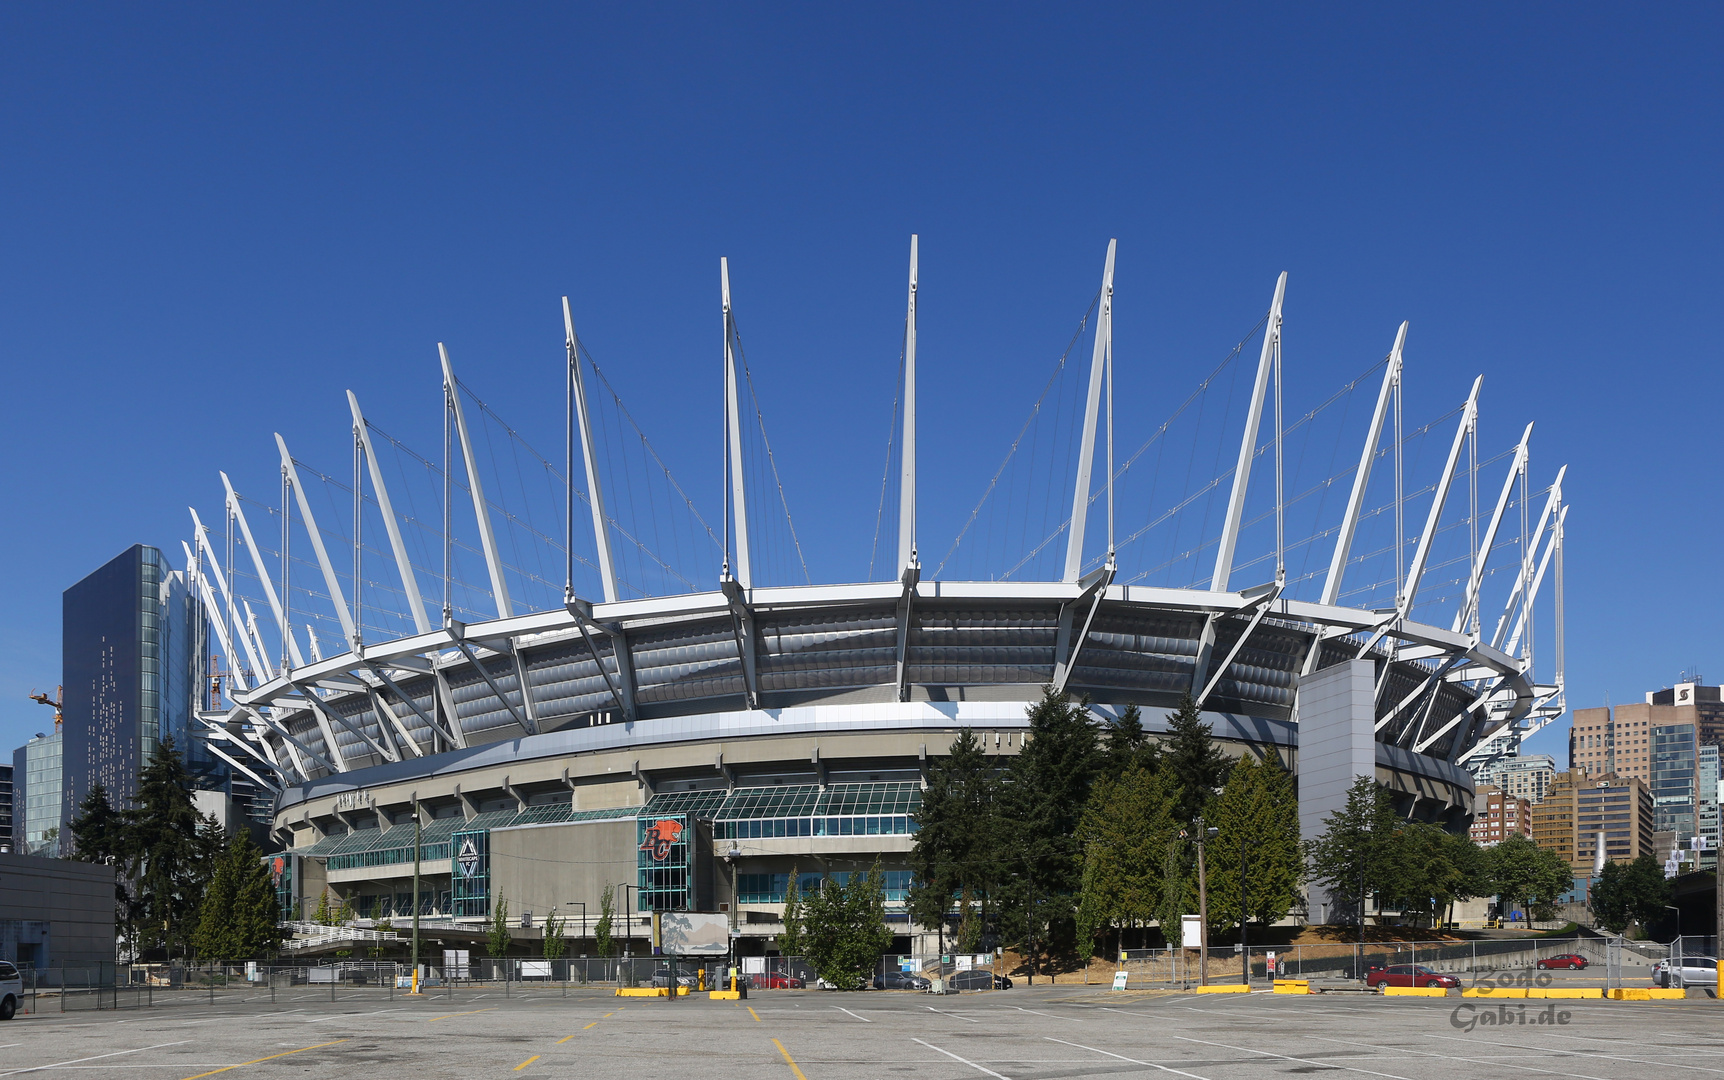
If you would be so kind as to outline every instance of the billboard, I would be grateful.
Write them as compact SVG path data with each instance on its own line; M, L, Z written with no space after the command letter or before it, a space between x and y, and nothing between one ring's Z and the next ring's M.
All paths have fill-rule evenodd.
M730 948L728 915L722 914L665 911L659 914L662 953L666 955L727 955Z

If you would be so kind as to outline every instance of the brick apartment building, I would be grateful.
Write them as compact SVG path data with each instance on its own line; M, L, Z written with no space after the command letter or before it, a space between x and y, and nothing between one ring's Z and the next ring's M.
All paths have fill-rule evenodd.
M1478 789L1475 804L1478 808L1469 831L1470 839L1482 846L1492 846L1516 834L1532 838L1532 804L1530 800L1505 792L1499 788L1487 785Z

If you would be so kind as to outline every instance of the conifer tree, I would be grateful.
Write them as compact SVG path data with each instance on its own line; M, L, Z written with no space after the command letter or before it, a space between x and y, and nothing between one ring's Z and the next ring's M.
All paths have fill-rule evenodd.
M1010 763L1001 797L1005 829L996 848L999 872L1009 876L1000 891L1009 906L1005 912L1010 930L1041 942L1048 940L1047 926L1061 935L1072 933L1072 916L1082 883L1083 859L1078 830L1102 756L1087 706L1073 702L1046 686L1041 699L1027 710L1030 727L1023 749Z
M1205 821L1219 830L1216 839L1207 844L1210 925L1217 928L1241 923L1241 874L1244 879L1243 918L1269 925L1286 916L1298 899L1301 874L1301 859L1297 801L1291 776L1273 755L1260 763L1248 753L1232 766L1222 792Z
M311 921L317 924L326 926L333 925L331 909L329 902L329 896L327 888L320 896Z
M219 858L201 901L198 925L191 941L198 958L205 962L238 959L244 954L235 941L233 919L239 887L232 848Z
M136 944L139 951L160 950L168 956L185 955L197 925L197 907L212 868L208 821L191 802L192 779L169 739L163 739L139 776L139 791L127 816L125 852L132 864L135 889Z
M1343 912L1353 908L1362 929L1363 911L1357 909L1362 897L1392 892L1396 884L1396 855L1400 822L1393 810L1389 795L1369 776L1360 776L1349 789L1345 805L1327 817L1323 834L1304 846L1311 880L1328 888L1334 907Z
M543 954L547 960L558 960L566 953L567 941L564 935L566 921L554 910L547 916L543 930Z
M1109 725L1104 745L1102 774L1116 778L1123 776L1130 767L1137 766L1153 773L1159 765L1160 745L1150 738L1143 726L1141 710L1134 702L1125 706L1116 720Z
M1079 947L1090 945L1108 927L1116 931L1146 926L1157 918L1162 905L1166 847L1179 833L1174 816L1176 788L1167 769L1133 765L1117 780L1103 777L1095 786L1080 829L1085 855L1081 893L1076 918Z
M1180 786L1180 793L1176 812L1179 820L1187 824L1203 813L1225 781L1230 764L1226 756L1214 742L1210 726L1202 721L1200 710L1188 692L1169 719L1169 736L1161 751L1169 763Z
M970 919L970 897L985 895L991 880L997 875L995 797L998 785L993 764L970 728L961 728L947 755L933 759L928 770L928 783L914 818L918 829L909 861L914 877L910 898L911 915L920 926L943 928L954 894L965 895L960 917Z
M242 831L230 841L228 850L235 887L233 906L229 921L234 959L268 958L278 952L285 935L281 926L281 909L275 886L261 852L252 841L248 832Z
M70 857L77 860L109 866L115 869L115 904L116 926L121 936L129 942L135 939L134 901L131 889L131 867L128 855L129 837L125 815L112 806L104 785L95 784L81 803L79 815L68 824L74 841Z

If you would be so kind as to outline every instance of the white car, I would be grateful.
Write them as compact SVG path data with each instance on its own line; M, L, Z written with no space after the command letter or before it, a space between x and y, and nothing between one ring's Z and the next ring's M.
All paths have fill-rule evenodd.
M0 1021L6 1021L13 1018L22 1000L22 981L20 972L13 964L0 960Z
M1689 956L1658 961L1652 970L1653 981L1662 987L1710 986L1716 985L1718 977L1716 958Z

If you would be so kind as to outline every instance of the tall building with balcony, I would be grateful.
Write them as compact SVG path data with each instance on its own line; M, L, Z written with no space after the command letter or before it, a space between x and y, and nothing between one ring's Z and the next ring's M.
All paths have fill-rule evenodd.
M1555 778L1557 772L1555 760L1547 755L1510 756L1493 763L1487 771L1483 782L1499 789L1509 796L1524 799L1534 806L1542 802Z
M1628 862L1645 853L1654 853L1654 801L1646 786L1635 778L1590 778L1575 790L1575 828L1573 865L1577 874L1589 873L1596 859L1599 834L1603 833L1606 862Z
M1487 786L1478 791L1475 816L1469 830L1470 839L1482 846L1492 846L1512 836L1519 835L1532 838L1532 805L1528 800L1509 794L1495 787Z

